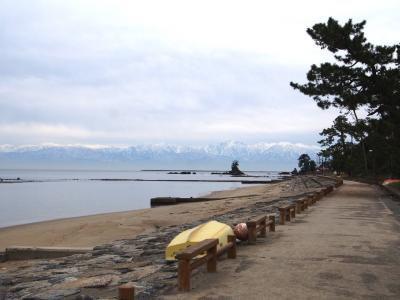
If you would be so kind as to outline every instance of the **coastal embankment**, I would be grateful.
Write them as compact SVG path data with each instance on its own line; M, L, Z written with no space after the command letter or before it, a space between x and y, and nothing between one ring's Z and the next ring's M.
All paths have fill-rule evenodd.
M208 196L225 199L200 203L190 203L131 212L94 216L42 223L5 229L0 232L3 245L11 244L10 240L17 235L24 244L39 243L43 246L85 246L96 245L92 252L57 259L4 262L0 271L0 291L12 300L29 296L39 299L72 297L81 294L88 294L95 297L112 298L116 296L116 286L128 282L134 282L137 287L138 297L149 298L158 297L176 285L176 264L167 264L164 259L165 248L172 238L182 231L212 219L231 225L244 221L261 213L276 212L278 207L310 194L326 186L332 185L336 180L319 177L295 177L290 180L278 183L244 188L231 191L214 192ZM23 240L20 236L26 236L27 240ZM44 245L45 241L53 245ZM28 235L24 230L31 230ZM9 241L4 240L7 234Z

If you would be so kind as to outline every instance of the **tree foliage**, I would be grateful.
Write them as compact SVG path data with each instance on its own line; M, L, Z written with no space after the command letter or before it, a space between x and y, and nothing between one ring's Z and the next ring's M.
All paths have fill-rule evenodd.
M311 160L310 156L307 154L301 154L298 159L298 167L300 168L300 172L302 173L306 173L313 172L316 170L316 164L314 160Z
M390 46L374 45L368 42L364 34L365 21L354 23L351 19L343 25L330 17L326 23L318 23L306 31L319 47L332 53L335 62L325 62L318 65L313 64L307 74L308 83L302 84L290 82L293 88L312 98L321 109L338 108L341 113L330 128L324 129L320 134L325 138L320 141L323 148L322 155L327 159L331 160L331 167L340 172L349 172L353 171L367 173L371 171L382 174L400 174L400 44Z

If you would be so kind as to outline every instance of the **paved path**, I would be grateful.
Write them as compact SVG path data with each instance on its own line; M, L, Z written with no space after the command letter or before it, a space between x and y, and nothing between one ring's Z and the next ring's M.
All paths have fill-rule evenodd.
M164 299L200 299L204 300L249 299L400 299L400 224L386 204L387 196L375 186L352 182L346 182L343 186L320 201L304 214L299 215L295 222L284 226L278 226L276 233L269 234L267 238L259 241L256 246L239 246L237 260L224 260L218 263L218 273L210 274L201 271L192 278L192 290L185 294L174 291Z

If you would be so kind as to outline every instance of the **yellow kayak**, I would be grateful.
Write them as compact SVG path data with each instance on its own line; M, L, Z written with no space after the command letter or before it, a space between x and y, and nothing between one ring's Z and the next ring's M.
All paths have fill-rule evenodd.
M228 241L227 238L228 235L234 235L234 234L230 226L216 221L210 221L208 222L182 232L175 237L169 244L166 249L165 254L165 260L175 260L175 255L180 251L188 247L193 244L200 242L206 239L217 238L219 239L217 250L226 245Z

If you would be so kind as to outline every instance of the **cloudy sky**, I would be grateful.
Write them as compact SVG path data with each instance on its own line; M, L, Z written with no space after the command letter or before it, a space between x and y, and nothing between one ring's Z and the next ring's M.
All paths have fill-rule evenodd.
M314 144L318 138L317 133L329 125L335 116L335 112L321 110L309 99L290 88L289 81L304 81L309 65L329 59L328 55L319 49L304 31L317 22L324 22L331 16L343 22L351 18L355 21L367 20L365 32L370 42L385 44L398 43L400 1L285 1L188 1L113 1L89 0L81 1L0 0L0 144L37 144L41 143L126 145L141 143L158 143L201 144L234 139L246 142L267 141L284 141Z

